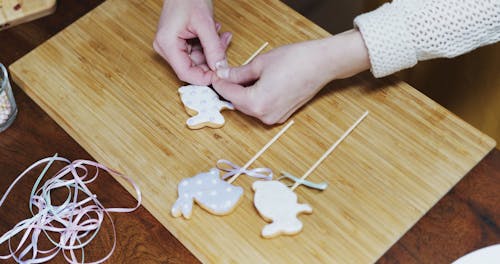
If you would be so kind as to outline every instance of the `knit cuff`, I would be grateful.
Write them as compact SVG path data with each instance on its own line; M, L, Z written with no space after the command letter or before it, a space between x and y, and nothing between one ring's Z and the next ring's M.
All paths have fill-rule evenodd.
M391 4L387 3L373 11L357 16L354 21L355 27L359 28L368 49L373 75L378 78L386 76L403 69L414 66L418 61L409 31L405 22L405 17L409 15L411 6L399 5L396 1ZM403 1L407 3L413 1Z

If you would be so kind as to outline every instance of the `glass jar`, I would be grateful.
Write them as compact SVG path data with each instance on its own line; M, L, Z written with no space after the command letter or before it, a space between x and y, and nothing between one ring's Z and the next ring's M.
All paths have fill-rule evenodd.
M8 72L4 65L0 63L0 133L6 129L11 125L15 118L17 114L17 107L13 95L12 90L8 76Z

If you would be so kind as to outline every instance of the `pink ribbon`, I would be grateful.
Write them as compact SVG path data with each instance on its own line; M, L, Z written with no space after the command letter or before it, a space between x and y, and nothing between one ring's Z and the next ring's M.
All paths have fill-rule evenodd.
M266 180L272 180L273 176L272 170L269 168L257 168L250 170L242 168L231 162L227 160L223 159L217 161L217 165L216 165L219 170L227 172L227 173L222 176L223 181L224 180L234 175L239 174L245 174L249 176Z
M61 250L68 263L84 263L85 254L84 247L92 241L99 231L105 216L111 221L113 233L113 244L108 254L99 260L86 263L101 263L107 260L114 252L116 245L116 230L110 214L112 212L131 212L137 209L141 203L141 192L136 184L129 178L96 162L85 160L78 160L71 162L66 159L56 156L43 159L36 162L19 175L9 187L0 201L0 206L4 203L7 197L17 182L36 167L47 164L35 183L31 192L29 206L32 216L20 222L0 237L0 244L8 242L10 254L6 255L0 255L0 259L6 260L12 258L17 262L26 264L47 262L54 258ZM135 188L137 203L133 208L105 208L93 193L88 189L87 185L97 179L100 170L124 178ZM53 162L62 162L68 164L49 179L39 188L40 182ZM67 198L61 205L52 205L51 193L61 188L65 189L68 194ZM39 236L43 234L54 246L48 250L38 249ZM17 246L13 247L11 239L24 231L24 232ZM90 174L89 167L95 169L95 174ZM76 256L75 251L80 251L81 259ZM82 194L86 195L84 199L77 197Z

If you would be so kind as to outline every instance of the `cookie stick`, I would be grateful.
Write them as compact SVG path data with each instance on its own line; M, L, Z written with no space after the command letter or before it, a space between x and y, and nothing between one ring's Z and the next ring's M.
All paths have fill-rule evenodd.
M320 159L318 159L314 165L310 167L308 171L299 179L303 181L321 164L333 151L356 127L360 124L369 113L368 111L365 111L363 115L341 136L323 155ZM297 180L291 188L292 192L293 191L301 184Z
M262 46L249 57L242 65L243 66L251 62L260 52L266 48L269 43L267 42L265 42Z
M200 129L204 127L220 128L225 124L225 120L220 111L225 109L234 110L233 104L219 99L219 96L210 87L206 86L186 85L188 86L183 86L178 89L182 102L187 112L191 117L186 121L186 125L191 129ZM268 44L268 42L266 42L241 65L246 65L256 57ZM212 105L207 108L207 103Z
M178 186L178 198L172 207L171 212L172 216L179 217L182 215L187 219L191 218L193 204L195 203L212 214L219 215L227 215L235 208L243 193L243 189L238 186L233 186L232 183L242 173L249 173L247 170L250 165L294 123L292 120L273 138L242 168L238 168L235 175L227 182L220 178L218 169L214 168L207 172L200 173L193 177L182 179Z
M258 212L267 222L271 222L262 229L261 235L265 238L272 238L282 234L291 235L299 233L303 227L303 223L296 217L302 213L312 213L312 207L307 204L299 204L297 201L297 196L294 189L301 184L305 184L305 179L311 174L314 169L318 167L323 160L341 143L368 114L367 110L323 155L300 179L290 178L294 180L295 184L290 188L279 181L257 181L253 183L252 188L255 192L254 199L254 204Z
M261 155L282 135L288 130L290 126L294 124L294 120L291 120L286 126L279 131L279 133L274 136L257 154L253 157L242 167L240 171L243 171L247 170L250 165ZM230 178L228 181L229 184L233 183L241 174L241 172L239 172Z

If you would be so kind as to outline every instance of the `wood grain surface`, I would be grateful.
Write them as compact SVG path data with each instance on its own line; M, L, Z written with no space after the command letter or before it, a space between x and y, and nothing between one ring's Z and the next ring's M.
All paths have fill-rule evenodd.
M0 134L0 195L2 195L18 174L38 159L51 156L55 153L73 160L78 159L93 159L90 155L59 126L34 102L12 82L12 84L19 110L18 116L12 126ZM142 205L140 209L130 214L112 214L117 230L117 246L116 251L107 263L200 263L197 259L150 214ZM38 20L0 32L0 62L9 65L91 10L104 1L100 0L87 0L83 2L77 1L60 1L56 13ZM30 191L37 175L31 174L16 187L5 203L0 209L0 233L2 234L12 228L15 224L29 216L28 201ZM135 203L134 198L109 175L103 174L103 178L90 187L98 196L109 204L130 206ZM109 248L112 242L110 235L112 231L108 221L97 240L91 244L86 253L88 260L96 260L103 257L104 251ZM60 255L50 263L67 263ZM8 250L7 245L0 245L0 254L6 254ZM51 245L45 241L41 245L46 248ZM2 263L14 263L14 261L2 261Z
M404 236L380 259L379 263L449 263L474 250L488 246L500 243L500 197L497 192L500 188L500 151L495 149L475 168L462 180Z
M499 178L498 172L499 164L498 151L495 151L471 174L465 179L472 179L466 189L469 194L478 190L484 190L473 197L463 196L472 205L464 207L472 217L470 221L461 221L459 216L452 224L463 223L472 232L450 232L453 237L447 236L446 232L453 228L453 224L448 230L444 228L443 232L432 232L445 226L446 222L440 222L440 218L451 219L456 219L457 215L449 210L439 210L435 220L425 222L426 217L405 237L381 261L393 262L410 258L415 261L432 259L432 256L443 255L442 251L450 252L438 260L449 261L476 248L498 240L498 219L486 217L498 215L498 208L491 205L498 204L498 197L492 195ZM5 169L11 180L16 174L36 159L53 154L55 149L68 153L69 158L80 158L89 157L86 153L43 113L22 92L15 88L20 102L20 109L25 109L25 114L21 111L16 123L0 137L2 157L15 157L17 162L13 164L9 158L2 159L1 172ZM125 243L120 245L111 262L129 263L146 258L147 262L179 262L183 263L195 261L189 254L183 255L183 246L174 243L168 244L170 236L165 230L157 229L158 223L147 216L147 211L141 210L129 217L133 223L129 225L123 221L117 221L119 233L134 239L123 238ZM3 62L7 64L27 51L64 26L56 22L70 19L82 13L81 6L68 4L73 12L55 19L50 19L40 22L41 27L33 26L26 26L10 32L6 36L15 37L11 43L17 45L0 45ZM129 196L123 193L123 189L114 185L114 180L106 177L105 182L111 182L102 186L96 186L98 195L117 189L117 197L128 196L123 202L131 201ZM457 247L452 250L448 249L446 243L458 238L466 239L465 235L478 237L466 246ZM415 240L423 236L433 236L432 246ZM451 202L445 206L453 206L463 202L449 194ZM34 38L26 39L22 38L23 32L37 32ZM5 229L16 222L9 220L2 224ZM135 225L136 221L152 221L147 225ZM7 186L10 181L1 177L2 182L0 186ZM486 240L476 234L482 233L490 234ZM19 190L29 190L29 183ZM475 209L474 205L483 206L480 211ZM137 233L144 233L146 236L136 236ZM484 175L478 178L470 175ZM478 224L481 220L487 224ZM471 183L475 190L470 190ZM483 195L485 199L477 199ZM417 248L410 247L417 244ZM437 222L435 227L431 224ZM99 243L105 244L106 240ZM484 202L487 198L490 202ZM4 211L0 211L2 216Z
M33 20L50 14L54 12L56 7L56 0L0 0L0 30L6 29L13 26Z

